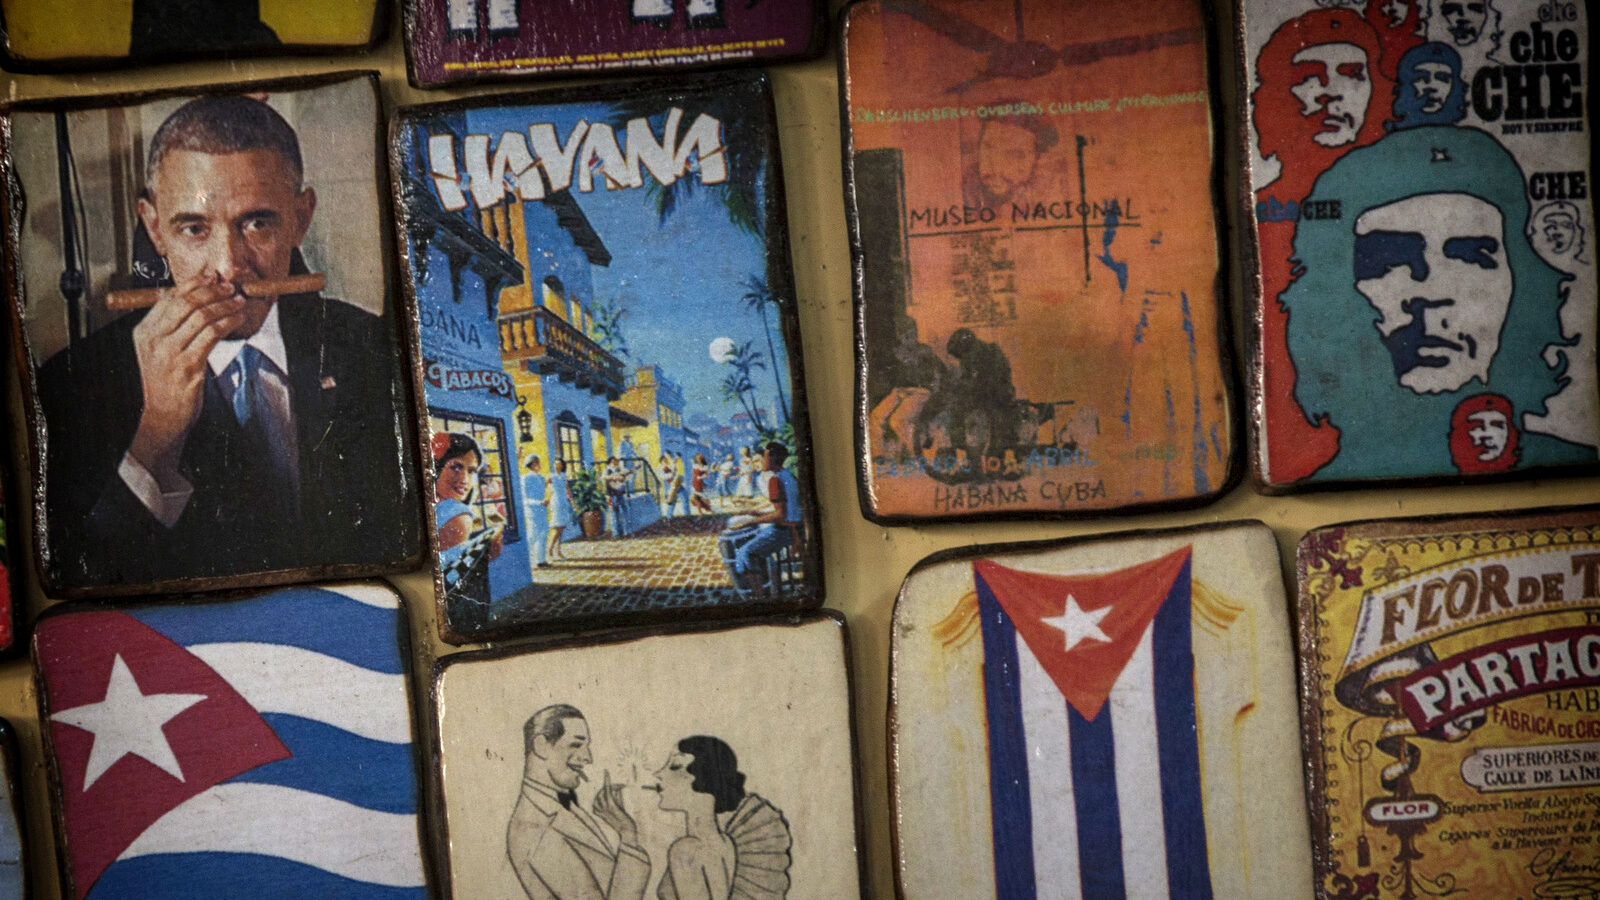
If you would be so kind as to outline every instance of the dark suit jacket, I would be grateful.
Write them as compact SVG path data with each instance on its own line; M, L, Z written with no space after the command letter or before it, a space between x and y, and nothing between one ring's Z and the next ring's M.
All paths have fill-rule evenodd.
M396 340L387 322L344 303L311 294L280 298L279 317L288 361L291 403L298 433L299 496L297 505L261 477L260 454L244 452L248 434L237 424L222 388L208 375L203 410L185 445L180 465L195 491L174 527L165 528L126 486L116 470L135 433L142 408L142 391L131 331L145 313L128 314L51 358L38 370L37 391L47 430L45 575L54 588L67 589L239 575L324 565L393 566L420 556L420 528L406 395L399 379Z

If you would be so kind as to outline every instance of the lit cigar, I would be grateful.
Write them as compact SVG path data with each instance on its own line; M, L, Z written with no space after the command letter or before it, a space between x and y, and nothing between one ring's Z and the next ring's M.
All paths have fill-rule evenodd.
M320 292L326 286L326 276L320 272L277 279L239 283L238 290L246 297L256 298L283 295ZM106 308L111 311L121 311L146 308L154 305L160 299L161 287L111 291L106 297Z

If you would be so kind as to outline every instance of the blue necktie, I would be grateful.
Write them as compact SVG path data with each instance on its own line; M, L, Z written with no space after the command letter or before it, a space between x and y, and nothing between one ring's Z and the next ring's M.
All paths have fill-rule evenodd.
M229 367L236 376L232 400L232 406L237 421L241 426L249 421L259 401L259 373L262 355L253 345L245 344Z

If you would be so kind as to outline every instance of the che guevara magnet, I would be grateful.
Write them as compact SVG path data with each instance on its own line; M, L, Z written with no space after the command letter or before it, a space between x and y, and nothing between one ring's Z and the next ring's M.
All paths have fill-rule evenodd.
M1529 471L1593 467L1600 444L1600 386L1596 372L1596 293L1588 83L1589 4L1555 0L1318 4L1248 0L1240 8L1241 96L1248 98L1240 135L1248 176L1244 191L1251 329L1252 455L1255 480L1266 490L1278 492L1302 487L1510 477Z

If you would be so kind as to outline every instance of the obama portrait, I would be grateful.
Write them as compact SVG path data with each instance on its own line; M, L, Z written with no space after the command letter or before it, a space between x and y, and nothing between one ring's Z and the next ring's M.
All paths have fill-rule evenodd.
M126 220L131 273L98 278L92 256L83 275L90 325L38 365L35 387L44 429L46 579L59 589L259 577L267 581L312 574L395 568L420 554L420 534L397 337L379 278L351 303L322 294L327 275L313 271L308 259L336 259L341 236L357 229L383 229L374 176L370 203L324 211L296 129L277 108L279 95L241 94L194 97L166 116L149 136L140 161L142 182ZM302 251L317 215L338 216L339 226ZM287 108L307 108L312 90L290 93ZM29 294L48 293L47 286L29 282Z

